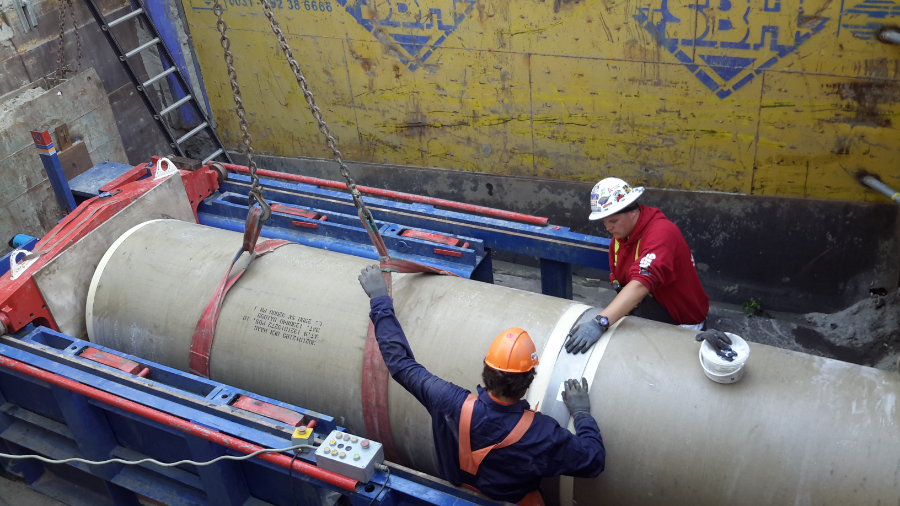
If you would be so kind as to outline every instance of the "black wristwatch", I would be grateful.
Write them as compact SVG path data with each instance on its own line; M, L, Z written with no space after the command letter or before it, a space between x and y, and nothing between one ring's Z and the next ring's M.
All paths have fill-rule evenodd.
M609 330L610 323L609 325L609 320L606 316L600 315L599 315L594 318L594 321L605 331Z

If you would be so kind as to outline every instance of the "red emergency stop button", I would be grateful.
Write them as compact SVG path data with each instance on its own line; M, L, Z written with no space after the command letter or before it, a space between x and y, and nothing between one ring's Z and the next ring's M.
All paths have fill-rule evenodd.
M369 440L365 439L364 438L361 442L361 446L364 450L365 449L369 448L370 443Z

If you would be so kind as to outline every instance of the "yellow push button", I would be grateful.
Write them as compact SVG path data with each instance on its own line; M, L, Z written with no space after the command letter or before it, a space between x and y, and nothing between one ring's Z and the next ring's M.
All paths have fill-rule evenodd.
M337 451L339 450L334 450L331 452L332 456L337 456L339 452Z
M353 443L357 443L358 442L358 438L355 436L354 435L351 439L352 444Z
M337 443L337 441L333 439L328 442L332 445L336 445Z
M340 452L339 457L340 458L342 459L346 457L346 453L342 452Z

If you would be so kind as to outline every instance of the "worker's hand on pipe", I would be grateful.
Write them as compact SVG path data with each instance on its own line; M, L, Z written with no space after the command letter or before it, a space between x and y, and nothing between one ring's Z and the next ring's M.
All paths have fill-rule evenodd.
M590 414L590 402L588 392L588 384L585 378L582 378L580 382L576 379L570 379L565 381L565 387L562 396L568 410L573 417L578 413L583 413Z
M730 346L732 343L731 339L723 332L712 329L710 329L696 335L695 340L698 342L707 341L720 357L724 358L725 360L732 361L737 355Z
M604 332L604 330L595 320L591 320L575 325L569 332L565 346L566 351L571 354L584 353L594 344L598 341Z
M363 269L358 279L363 289L370 298L381 296L388 295L388 288L383 276L380 266L376 265L371 265Z

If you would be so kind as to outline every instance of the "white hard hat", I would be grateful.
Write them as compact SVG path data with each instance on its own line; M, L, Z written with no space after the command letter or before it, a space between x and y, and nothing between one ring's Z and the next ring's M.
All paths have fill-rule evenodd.
M593 188L591 192L590 202L592 211L589 217L590 221L605 218L624 209L634 202L641 196L644 191L644 187L638 187L632 188L624 180L613 177L608 177L598 182Z

